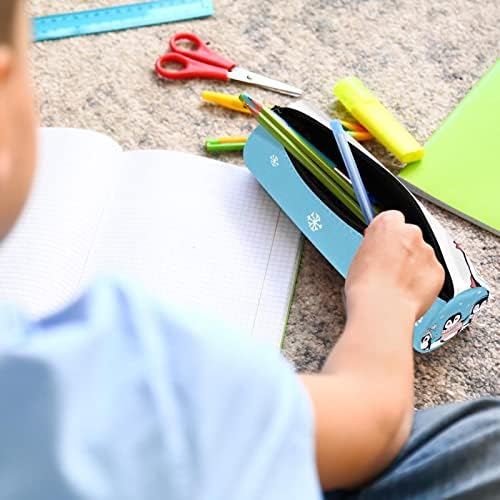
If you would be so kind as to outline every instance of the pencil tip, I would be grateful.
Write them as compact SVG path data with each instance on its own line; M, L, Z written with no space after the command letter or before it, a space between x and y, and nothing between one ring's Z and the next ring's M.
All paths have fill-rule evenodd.
M246 105L253 114L258 114L260 111L260 107L248 94L242 93L239 97L242 102Z

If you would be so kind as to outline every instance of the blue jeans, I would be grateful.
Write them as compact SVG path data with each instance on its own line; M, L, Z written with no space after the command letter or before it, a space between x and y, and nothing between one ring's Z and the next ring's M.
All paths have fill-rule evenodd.
M381 475L363 489L353 492L337 491L325 494L325 500L370 499L376 500L395 499L441 500L448 499L500 499L500 398L485 398L479 400L436 407L416 412L412 432L409 441L395 460Z

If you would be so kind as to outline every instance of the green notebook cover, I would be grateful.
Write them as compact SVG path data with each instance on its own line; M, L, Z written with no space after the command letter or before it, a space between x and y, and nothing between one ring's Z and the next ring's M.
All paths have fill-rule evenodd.
M425 145L425 156L421 161L407 165L402 171L400 176L414 193L420 195L482 227L500 236L500 58L473 88L448 117Z

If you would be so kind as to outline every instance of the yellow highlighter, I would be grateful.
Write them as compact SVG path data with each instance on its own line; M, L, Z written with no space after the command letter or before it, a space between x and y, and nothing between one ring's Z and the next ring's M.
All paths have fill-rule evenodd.
M416 140L363 84L358 78L349 77L339 81L334 87L333 92L349 112L381 143L403 163L415 162L424 156L424 148Z

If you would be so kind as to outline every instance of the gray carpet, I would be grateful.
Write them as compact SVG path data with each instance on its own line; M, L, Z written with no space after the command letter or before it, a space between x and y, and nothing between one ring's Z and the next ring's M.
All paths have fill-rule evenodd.
M208 81L168 82L158 80L153 71L153 63L158 55L166 50L169 36L178 31L193 31L210 41L212 47L244 66L300 87L305 90L305 98L327 113L337 109L331 90L336 80L349 75L358 75L423 143L500 54L500 6L497 0L310 0L278 0L271 2L260 0L215 0L216 15L212 18L124 32L38 44L34 46L33 56L42 125L91 128L111 135L126 148L165 148L204 154L202 143L207 136L248 134L256 124L251 118L203 104L199 97L201 90L208 89L237 93L247 87ZM416 356L416 399L419 407L499 392L500 315L498 301L500 269L500 243L498 238L427 203L430 210L464 247L494 292L488 309L469 330L432 355ZM342 331L344 317L342 298L343 281L310 244L306 242L289 321L284 353L301 370L316 371ZM41 14L113 4L112 0L91 1L83 0L32 0L32 13ZM286 104L287 97L252 88L251 94L267 103ZM397 168L397 162L379 146L371 143L370 148L388 166ZM222 158L242 165L241 155L233 154Z

